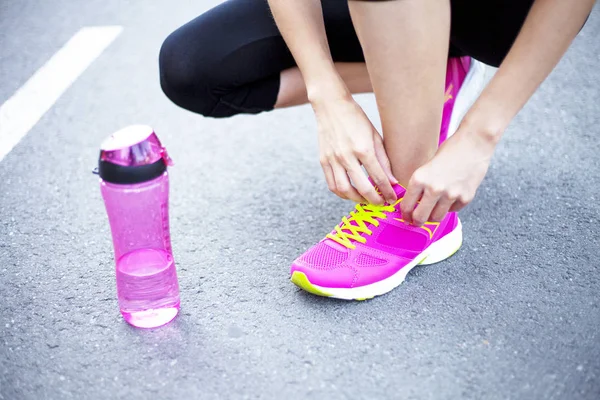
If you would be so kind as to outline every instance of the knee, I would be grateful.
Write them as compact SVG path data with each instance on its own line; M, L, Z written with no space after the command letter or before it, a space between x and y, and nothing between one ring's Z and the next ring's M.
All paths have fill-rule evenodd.
M165 95L175 104L190 111L206 116L211 116L217 102L211 94L210 66L206 63L211 59L196 53L202 52L202 48L190 48L190 41L183 37L178 30L167 37L161 47L159 55L159 65L160 85Z

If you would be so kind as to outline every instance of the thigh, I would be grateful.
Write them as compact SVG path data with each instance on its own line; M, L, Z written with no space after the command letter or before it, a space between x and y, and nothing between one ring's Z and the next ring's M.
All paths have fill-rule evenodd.
M192 111L211 116L229 116L241 112L258 112L271 109L276 99L279 88L281 72L296 65L294 60L274 21L266 0L229 0L206 12L173 32L163 43L159 58L161 85L166 95L177 104ZM346 0L321 0L326 29L334 61L358 62L364 61L361 48L353 28Z
M175 43L169 48L178 48L175 53L185 68L200 79L210 78L213 83L233 85L261 79L294 65L294 61L274 22L266 0L228 0L192 20L173 33L168 39Z
M177 53L184 56L186 65L199 73L208 69L212 78L226 85L238 85L260 80L278 74L283 70L295 66L295 62L275 23L266 0L228 0L186 24L171 35L181 49ZM364 61L361 47L353 27L346 0L322 0L323 15L330 48L334 61L353 62Z
M507 54L515 40L525 20L534 0L451 0L452 19L451 24L451 43L465 54L492 66L499 66Z
M321 1L327 37L332 57L335 62L365 62L362 48L354 28L349 11L348 0L323 0Z

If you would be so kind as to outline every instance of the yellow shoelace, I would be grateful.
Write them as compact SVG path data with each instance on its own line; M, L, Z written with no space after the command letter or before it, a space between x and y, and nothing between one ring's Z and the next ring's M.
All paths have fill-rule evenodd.
M335 232L327 235L326 237L350 249L355 249L356 246L352 243L351 239L361 243L366 243L366 239L359 234L364 233L371 236L372 232L367 226L367 223L378 227L379 223L378 219L387 219L385 212L395 212L395 205L402 200L398 200L394 205L388 205L356 204L356 210L351 212L349 217L343 217L342 222L335 227Z

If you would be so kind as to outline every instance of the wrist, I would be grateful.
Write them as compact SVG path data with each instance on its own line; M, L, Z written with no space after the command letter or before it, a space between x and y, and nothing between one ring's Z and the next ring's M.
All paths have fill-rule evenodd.
M487 111L485 107L481 107L476 103L469 112L465 116L461 124L462 130L470 135L475 135L477 138L495 146L500 140L511 119L507 116L502 115L498 110L491 111Z
M352 98L351 94L342 79L337 73L334 76L322 77L318 79L309 80L307 79L306 87L307 91L307 97L309 102L313 107L320 104L333 101L348 100Z
M504 129L494 124L473 119L469 119L465 118L461 124L459 130L461 134L475 139L479 142L488 144L495 147L501 139Z

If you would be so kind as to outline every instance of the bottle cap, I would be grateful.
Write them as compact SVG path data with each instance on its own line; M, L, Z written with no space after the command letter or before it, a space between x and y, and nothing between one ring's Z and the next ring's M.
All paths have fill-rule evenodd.
M120 184L132 184L144 182L157 178L165 172L168 166L172 166L173 162L152 128L145 125L133 125L115 132L102 143L100 152L98 170L101 179L108 182Z

